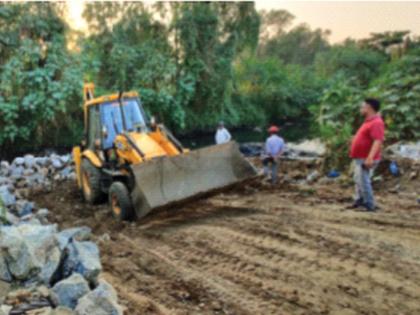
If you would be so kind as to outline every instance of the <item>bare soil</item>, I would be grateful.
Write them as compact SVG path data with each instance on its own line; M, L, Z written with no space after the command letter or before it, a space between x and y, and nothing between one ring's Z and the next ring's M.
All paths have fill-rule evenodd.
M312 186L281 184L271 187L258 181L245 186L173 209L154 212L140 222L118 224L112 219L107 205L89 206L84 203L74 183L57 184L52 193L33 196L38 205L52 210L50 219L63 227L86 225L91 227L100 246L104 271L103 275L118 291L121 303L127 308L126 315L152 314L361 314L420 314L420 208L416 199L420 191L419 180L414 180L397 194L391 193L384 187L377 187L379 204L383 207L377 214L343 209L351 201L351 186L343 187L336 183Z

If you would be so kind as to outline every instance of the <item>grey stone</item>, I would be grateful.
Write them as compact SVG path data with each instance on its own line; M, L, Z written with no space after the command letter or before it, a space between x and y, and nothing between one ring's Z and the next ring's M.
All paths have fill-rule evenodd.
M8 268L5 258L0 254L0 280L7 282L11 282L12 280L12 276L9 271Z
M51 160L53 168L57 170L58 169L64 168L63 167L64 165L63 164L59 158L51 158Z
M81 242L72 240L67 246L66 248L68 251L68 256L64 263L64 267L63 269L65 277L70 275L74 272L79 273L84 276L86 280L93 284L96 284L98 276L102 269L99 253L99 249L95 243L89 241L85 241Z
M18 221L17 225L42 225L42 222L32 214L30 214L20 218L19 223Z
M36 157L35 160L37 165L44 167L44 166L48 166L50 162L48 158L46 157Z
M57 238L59 242L61 250L62 249L64 249L68 244L71 239L78 241L85 241L90 239L91 235L91 229L88 227L84 226L82 227L78 227L66 229L62 231L57 234Z
M5 221L6 224L15 225L19 223L19 218L13 214L9 211L6 211L5 219L6 223Z
M15 207L16 209L16 214L20 217L27 216L25 215L31 214L34 208L34 203L26 200L18 200Z
M21 178L23 176L24 168L22 166L18 166L12 165L11 170L10 176L13 178Z
M61 169L60 175L65 178L67 178L72 172L72 167L69 166L65 167L62 171Z
M24 156L24 164L26 168L33 168L35 165L35 157L33 155L29 154L28 154Z
M0 227L0 247L2 248L4 256L10 272L17 280L32 280L46 284L49 283L60 262L61 256L61 252L58 246L58 242L55 236L56 232L56 225L51 225L20 224L19 226Z
M26 178L26 179L29 186L34 186L36 184L41 184L45 183L46 179L44 175L40 173L35 173L30 175Z
M9 186L3 185L4 186L0 186L0 198L2 199L4 206L8 207L16 204L16 198L10 191Z
M57 305L65 306L69 308L74 309L76 306L79 299L90 291L89 286L87 282L82 275L75 273L68 278L56 283L52 289L53 295Z
M0 314L3 315L3 314L5 315L9 315L11 311L13 308L12 306L8 305L1 305L0 308Z
M27 177L32 175L36 172L31 168L27 168L23 170L22 175L22 176Z
M60 156L60 159L63 164L69 164L71 160L71 155L67 155L69 154Z
M8 162L6 161L1 161L0 166L0 175L5 176L9 176L10 172L10 166Z
M9 178L4 176L0 176L0 186L5 185L9 185L11 182Z
M41 268L36 263L36 259L25 242L19 230L14 226L0 227L0 245L4 259L12 276L19 280L25 280L39 272Z
M41 221L43 223L47 223L48 221L49 210L45 208L42 208L37 211L35 215L37 219ZM60 240L57 234L57 238L60 243Z
M76 313L72 310L66 307L60 306L58 307L52 311L51 315L75 315Z
M18 157L14 159L12 163L12 165L14 165L19 166L24 164L25 162L24 158L20 157Z
M110 284L102 280L101 281L97 288L90 292L80 299L78 304L75 310L77 315L122 315L123 311L122 307L118 304L117 300L117 296L115 291Z

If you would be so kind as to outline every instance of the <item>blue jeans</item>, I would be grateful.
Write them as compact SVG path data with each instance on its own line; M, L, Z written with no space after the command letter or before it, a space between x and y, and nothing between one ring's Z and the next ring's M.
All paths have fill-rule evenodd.
M269 173L271 167L271 180L272 184L278 183L277 182L278 163L277 160L271 157L265 157L262 162L263 162L264 168L264 174L266 177Z
M373 175L374 169L378 166L379 161L375 161L373 167L369 169L363 168L364 159L354 159L355 167L354 171L355 193L355 202L372 210L375 209L375 201L371 182L371 178Z

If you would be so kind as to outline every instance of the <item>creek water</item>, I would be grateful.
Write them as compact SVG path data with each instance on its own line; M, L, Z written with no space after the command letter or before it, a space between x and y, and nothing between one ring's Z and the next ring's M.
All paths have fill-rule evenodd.
M24 155L30 153L36 155L42 155L49 154L53 152L60 154L66 154L71 152L72 147L63 146L34 148L32 145L28 144L27 146L21 146L12 150L0 150L0 160L5 160L12 161L15 157ZM215 130L210 132L196 132L183 135L174 134L186 148L195 149L215 144ZM294 123L288 122L277 125L281 126L280 135L288 142L295 142L309 138L309 124L304 122L300 123ZM236 128L228 131L230 131L234 140L240 143L253 142L264 142L267 136L268 136L266 130L257 128L253 129L247 128Z
M299 123L287 123L283 124L278 124L281 126L280 135L282 137L288 142L298 142L305 139L308 139L310 135L309 128L310 130L309 124ZM179 139L185 147L194 149L211 145L215 143L215 130L212 132L206 132L194 133L178 136ZM266 130L258 128L253 129L245 128L229 130L234 140L240 143L255 142L264 142L268 135Z

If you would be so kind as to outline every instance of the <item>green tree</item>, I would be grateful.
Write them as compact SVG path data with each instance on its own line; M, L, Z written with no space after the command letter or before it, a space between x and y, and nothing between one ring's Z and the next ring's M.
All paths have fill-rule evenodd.
M311 30L309 26L304 23L293 28L288 33L281 32L276 36L268 40L260 50L262 56L276 57L287 63L307 65L311 65L313 62L317 53L325 51L330 47L327 39L330 33L328 30L317 29Z
M356 83L366 87L372 79L378 75L381 67L387 60L386 55L370 49L362 49L355 42L351 42L344 45L336 45L327 51L318 53L315 59L315 67L317 72L322 78L327 79L339 74L351 78L355 79Z
M230 123L237 124L239 120L238 112L231 100L233 79L232 65L235 58L245 51L254 51L257 44L259 31L259 18L252 3L183 3L180 8L178 19L174 22L179 45L180 53L179 65L182 70L179 76L179 82L184 85L188 81L188 99L182 98L185 94L180 85L177 86L177 99L186 106L186 114L187 130L196 127L203 129L215 125L218 120L223 119Z
M51 3L34 3L12 4L0 4L0 56L0 145L4 148L17 148L31 138L31 146L42 145L57 145L67 142L62 138L65 134L70 143L78 133L78 129L74 124L80 102L81 80L81 73L76 60L67 52L65 36L67 27L62 18L63 6Z
M412 52L395 61L391 62L384 70L377 79L372 82L369 93L379 98L382 102L382 113L385 119L388 129L387 136L388 140L395 140L408 139L416 140L420 138L420 51L412 51Z
M263 59L254 57L243 60L235 66L236 87L235 92L237 99L242 99L241 103L246 107L246 113L254 113L249 116L260 122L276 122L297 119L304 120L305 117L310 118L308 109L310 104L316 103L320 95L321 87L321 82L316 78L311 70L298 65L285 65L276 58Z

